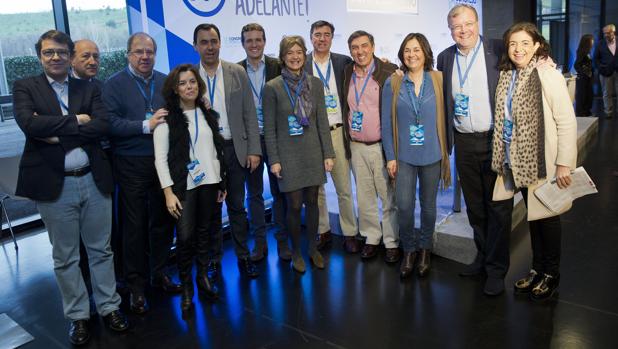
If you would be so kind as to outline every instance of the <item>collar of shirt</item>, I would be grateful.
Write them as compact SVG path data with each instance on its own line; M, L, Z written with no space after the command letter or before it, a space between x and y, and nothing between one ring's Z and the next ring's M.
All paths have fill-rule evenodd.
M55 80L48 75L46 73L46 77L51 86L52 85L53 87L54 85L61 86L67 85L68 83L69 76L67 75L63 81L64 82L60 83Z
M135 77L139 79L146 84L148 84L153 77L154 75L154 69L151 73L147 78L145 78L136 72L130 64L129 63L128 68L131 74Z
M75 78L76 79L90 81L91 83L92 79L93 78L85 79L84 79L78 76L73 68L72 70L71 68L71 74L70 72L71 77Z
M374 67L376 63L375 60L375 56L372 60L371 65L370 63L363 73L356 63L353 67L354 73L355 73L357 78L359 78L363 80L366 78L366 74L370 71L372 70L372 67ZM375 72L375 68L373 68L372 74Z
M323 62L321 62L316 59L315 53L314 51L310 54L312 54L312 57L313 61L321 67L322 66L327 66L329 61L331 60L331 56L330 51L329 51L327 59Z
M457 54L461 56L466 57L471 54L473 54L474 51L478 49L480 50L479 46L480 47L482 43L482 38L479 34L479 36L475 45L474 44L474 49L472 50L466 54L463 53L458 46L456 46L456 50Z
M209 76L201 60L199 66L200 74L206 83L206 77ZM220 58L219 60L216 72L215 73L218 77L218 79L222 78L222 66Z
M251 63L250 64L248 57L246 62L247 66L247 70L253 72L253 73L257 73L263 70L265 66L265 55L263 54L259 62L257 69L255 69Z

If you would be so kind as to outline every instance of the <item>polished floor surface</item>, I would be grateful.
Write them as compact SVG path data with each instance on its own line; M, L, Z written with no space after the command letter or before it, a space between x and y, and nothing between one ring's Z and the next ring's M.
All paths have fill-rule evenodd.
M98 317L91 318L93 336L87 348L438 348L616 348L618 324L618 162L618 119L600 119L599 134L584 165L599 188L600 194L579 199L572 210L562 216L563 236L562 277L558 299L546 304L537 304L513 294L511 286L514 280L527 272L530 258L529 240L526 225L522 224L513 232L511 240L511 267L506 279L507 291L502 296L491 298L482 295L483 280L461 278L456 273L463 265L434 256L431 272L425 279L412 278L403 282L399 280L397 266L386 265L380 257L368 262L361 262L358 255L347 255L341 248L338 238L326 252L327 268L323 271L309 268L305 275L298 275L277 258L274 238L270 240L270 255L260 266L261 276L254 281L239 277L231 240L225 241L224 276L220 284L222 298L214 304L196 299L195 315L183 320L179 307L180 297L151 292L149 298L152 309L146 316L130 315L131 327L130 332L119 335L109 332ZM67 336L68 323L63 319L60 298L52 270L51 248L44 229L35 229L19 237L20 251L16 254L10 241L5 239L0 249L0 313L6 313L36 338L23 348L70 348Z

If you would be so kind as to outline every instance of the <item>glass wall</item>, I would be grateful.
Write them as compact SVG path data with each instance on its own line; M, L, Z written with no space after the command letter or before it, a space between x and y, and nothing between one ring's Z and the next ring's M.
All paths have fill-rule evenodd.
M551 47L551 55L558 66L562 68L568 63L567 50L568 25L567 6L567 0L537 0L537 25L543 35L548 41Z

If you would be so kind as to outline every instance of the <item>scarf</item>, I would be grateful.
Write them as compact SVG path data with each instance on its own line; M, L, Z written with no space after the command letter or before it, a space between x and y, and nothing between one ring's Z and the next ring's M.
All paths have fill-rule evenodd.
M503 129L505 117L505 103L512 78L512 74L518 74L515 84L512 100L512 111L513 129L510 147L510 165L515 186L521 188L537 183L539 179L546 178L546 170L544 145L544 118L541 81L536 66L536 58L533 58L527 67L519 71L501 71L496 93L496 110L494 123L492 163L492 170L502 176L506 173L505 169L506 147L503 141Z
M283 79L283 83L286 84L289 89L292 98L296 98L295 93L299 83L303 80L303 86L300 93L300 98L297 98L293 112L301 126L305 127L309 126L309 116L311 113L313 105L311 97L311 94L309 82L309 78L303 70L299 76L291 72L284 66L281 71L281 75Z

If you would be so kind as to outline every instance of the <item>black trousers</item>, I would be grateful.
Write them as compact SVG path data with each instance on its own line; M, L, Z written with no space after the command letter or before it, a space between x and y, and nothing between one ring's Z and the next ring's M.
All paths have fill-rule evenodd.
M191 273L193 256L196 256L198 268L198 273L205 273L209 259L208 254L208 250L209 236L217 232L221 232L221 216L222 204L217 202L217 198L219 189L219 184L209 184L199 186L185 192L185 196L181 203L183 208L181 216L177 223L177 254L180 278L183 283L187 283L191 282Z
M576 84L575 98L576 102L576 116L592 116L591 110L593 101L593 85L592 78L582 75L577 77Z
M556 277L560 274L559 270L561 253L561 224L559 216L545 218L528 222L533 256L532 267L536 272L541 274L545 273ZM523 187L522 192L524 200L527 206L528 189Z
M122 237L125 278L132 292L142 292L150 277L159 277L164 273L173 239L174 227L174 219L166 210L164 196L156 172L154 164L154 156L122 156L116 155L114 159L114 174L120 190L119 197L120 204L123 209L120 213L122 224Z
M513 204L513 199L498 201L492 201L493 189L497 176L491 169L491 146L492 132L466 134L455 132L455 160L467 209L468 219L474 233L474 240L477 250L476 263L484 267L488 276L498 278L504 278L508 270L509 264L509 240L511 227Z

